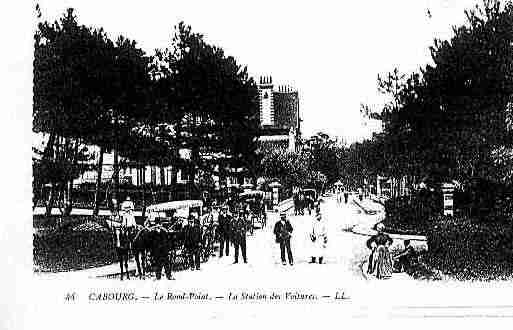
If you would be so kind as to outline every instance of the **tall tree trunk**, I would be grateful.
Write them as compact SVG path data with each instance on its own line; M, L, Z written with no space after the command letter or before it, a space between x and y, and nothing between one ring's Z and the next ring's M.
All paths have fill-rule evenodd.
M172 187L175 187L177 183L178 169L179 168L175 165L171 167L171 181L170 183Z
M165 170L164 166L160 166L160 183L161 187L164 187L165 185Z
M67 216L71 214L73 201L73 180L71 179L65 183L64 194L64 210L63 215Z
M117 205L119 206L120 201L118 200L119 198L118 194L119 192L119 157L117 147L114 149L113 158L113 173L112 177L113 183L112 199L117 201Z
M70 139L66 141L68 146L67 150L69 150L68 159L70 159L71 168L70 170L72 174L63 182L64 208L64 215L70 215L73 207L73 182L74 178L73 177L75 170L77 169L79 156L79 147L81 143L79 139L76 140Z
M142 186L142 215L143 219L145 217L146 207L146 196L145 192L146 188L145 172L145 167L143 167L139 170L141 170Z
M51 183L46 204L45 216L47 216L47 217L51 215L51 212L54 204L55 196L56 191L53 183Z
M101 198L100 197L101 181L103 169L103 160L104 148L100 146L99 157L97 167L97 178L96 182L95 191L94 204L93 215L96 216L99 214L100 202Z

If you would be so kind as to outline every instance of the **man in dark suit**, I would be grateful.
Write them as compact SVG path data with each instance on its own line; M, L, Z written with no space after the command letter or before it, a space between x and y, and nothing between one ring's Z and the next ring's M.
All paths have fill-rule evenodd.
M189 265L191 266L191 270L200 270L200 255L202 242L202 238L203 234L199 219L197 216L192 216L189 218L189 222L193 222L187 225L185 229L185 233L184 246L189 256Z
M225 251L226 256L229 256L229 245L230 241L231 223L231 217L228 213L228 206L223 206L220 213L218 218L219 226L220 252L220 257L223 257L223 252Z
M293 230L292 226L290 222L287 218L286 213L280 213L280 220L276 223L273 231L276 237L276 242L280 244L281 258L282 264L286 266L286 253L288 258L290 265L293 265L293 257L290 244L291 234Z
M151 243L151 253L153 258L154 264L154 269L157 281L161 279L162 268L164 268L165 274L168 280L172 279L171 269L171 265L168 254L170 249L169 242L170 242L170 238L165 228L161 226L159 218L155 220L156 225L150 229L149 234L149 240Z
M233 235L232 237L234 245L235 251L235 257L234 264L238 263L239 249L241 250L244 263L247 263L246 246L246 235L248 227L246 218L245 218L243 210L240 210L238 215L233 224L233 229L232 231Z

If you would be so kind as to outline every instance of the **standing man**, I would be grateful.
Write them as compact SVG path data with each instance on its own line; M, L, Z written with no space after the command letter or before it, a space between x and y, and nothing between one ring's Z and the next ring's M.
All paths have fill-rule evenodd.
M189 222L193 222L187 225L185 229L185 233L184 246L187 251L189 255L189 265L191 266L191 270L200 270L200 255L202 240L203 235L199 217L195 214L191 214L189 218Z
M293 256L291 250L290 242L291 236L293 229L291 224L287 218L286 213L282 212L280 215L280 219L275 225L274 229L274 233L276 237L276 242L280 244L281 258L282 264L286 266L286 260L285 253L287 253L288 259L291 266L293 265Z
M246 220L244 216L244 211L239 209L239 213L237 218L233 224L233 240L235 251L235 257L234 264L238 263L239 251L239 247L241 251L244 263L247 263L246 248L246 240L247 224Z
M318 210L317 213L312 219L312 228L310 232L310 238L312 243L311 250L311 259L310 263L316 263L317 256L319 264L322 264L327 246L327 230L325 222L320 212Z
M228 206L223 205L220 213L218 217L219 226L220 252L220 257L223 257L223 251L225 251L226 256L229 256L229 245L230 241L231 223L231 217L228 213Z
M167 279L169 280L173 279L171 272L171 266L168 253L170 249L169 243L170 241L168 233L165 228L161 226L159 218L155 218L155 226L150 229L149 236L149 240L151 243L151 254L153 258L155 275L157 280L161 279L162 268L164 268L165 274Z

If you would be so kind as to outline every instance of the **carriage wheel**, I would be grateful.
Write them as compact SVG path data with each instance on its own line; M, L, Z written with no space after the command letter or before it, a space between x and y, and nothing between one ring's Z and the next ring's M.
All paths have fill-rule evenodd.
M175 252L174 257L174 263L172 264L175 271L184 270L187 268L188 264L188 259L186 255L182 249L179 254L178 251Z

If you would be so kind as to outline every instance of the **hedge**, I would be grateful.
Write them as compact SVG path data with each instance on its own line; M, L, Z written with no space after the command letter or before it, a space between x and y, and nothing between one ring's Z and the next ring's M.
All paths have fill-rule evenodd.
M114 263L117 259L111 235L109 231L95 231L89 230L85 231L63 230L59 230L43 236L34 235L33 244L33 254L35 271L46 272L51 272L77 270L106 265Z
M429 249L426 261L432 267L460 280L485 280L510 279L513 275L513 232L511 222L503 221L485 221L474 218L437 216L430 219L431 226L427 235Z

